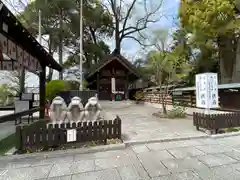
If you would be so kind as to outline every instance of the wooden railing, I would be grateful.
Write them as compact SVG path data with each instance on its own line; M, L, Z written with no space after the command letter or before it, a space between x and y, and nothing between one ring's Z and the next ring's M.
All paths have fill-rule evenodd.
M0 123L2 123L8 121L15 121L15 124L18 124L22 122L21 116L22 117L28 115L29 115L28 118L28 123L29 123L31 119L33 122L33 113L38 112L40 109L40 107L35 107L37 108L32 108L32 109L20 112L9 114L1 116L0 117Z
M197 130L199 130L199 128L203 128L209 130L215 130L216 133L218 133L218 130L221 129L228 128L239 127L240 125L240 114L239 112L235 113L230 113L212 114L207 114L193 112L193 123Z
M68 144L67 139L67 130L74 129L76 130L76 141L73 143L79 143L89 141L102 141L106 144L107 139L121 139L121 120L118 116L113 120L105 120L90 122L80 122L76 123L76 122L71 123L51 124L45 125L45 124L34 126L27 125L21 126L16 126L16 134L17 142L16 149L21 152L29 148L42 148L58 146Z

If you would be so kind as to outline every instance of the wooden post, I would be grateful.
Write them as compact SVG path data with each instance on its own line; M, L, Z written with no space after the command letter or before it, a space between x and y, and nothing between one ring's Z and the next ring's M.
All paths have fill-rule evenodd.
M99 98L100 88L100 77L98 76L100 76L98 71L97 73L97 90L98 96Z
M45 90L46 76L46 66L44 66L43 68L42 66L42 71L40 72L39 79L39 84L40 100L40 105L39 103L40 109L39 118L42 119L44 119L45 115L45 108L46 94Z
M190 97L190 106L193 107L193 94L191 92Z
M23 144L22 141L22 127L21 126L17 126L16 129L16 136L15 134L16 138L16 142L15 147L20 153L23 149L22 144Z
M125 85L125 99L126 101L129 97L128 87L129 81L128 83L129 79L129 74L130 73L126 72Z

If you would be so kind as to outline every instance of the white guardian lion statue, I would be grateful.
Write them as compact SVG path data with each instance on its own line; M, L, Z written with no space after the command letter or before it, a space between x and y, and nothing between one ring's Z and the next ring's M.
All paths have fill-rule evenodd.
M69 103L67 115L68 119L70 122L75 121L82 121L84 117L84 109L83 105L81 101L81 98L77 97L73 97L71 100L70 105Z
M54 98L50 107L49 115L52 122L56 123L57 122L61 122L65 120L66 116L66 111L67 107L65 102L63 98L59 96L58 96Z
M100 115L101 110L101 106L98 102L98 98L96 97L91 97L88 101L86 105L85 106L85 114L86 120L89 120L94 121L98 119Z

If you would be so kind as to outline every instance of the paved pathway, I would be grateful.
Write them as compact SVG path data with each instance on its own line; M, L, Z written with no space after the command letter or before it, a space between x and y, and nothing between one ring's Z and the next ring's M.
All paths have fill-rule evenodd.
M46 154L20 159L13 159L6 157L0 158L0 180L69 180L237 180L240 176L240 135L235 137L225 138L216 140L208 139L190 140L149 144L139 145L133 146L123 150L102 152L83 154L69 154L58 156L47 156Z
M114 118L118 114L122 120L122 131L124 138L125 142L133 143L152 140L151 141L162 139L183 138L190 138L197 137L206 136L206 134L202 132L195 130L197 129L193 126L193 122L191 117L187 119L178 119L174 120L170 119L158 118L151 115L159 110L156 108L144 105L137 105L127 101L115 102L109 102L102 101L101 104L106 112L110 118Z
M1 123L0 124L0 140L4 139L5 138L14 133L15 133L16 130L15 121L7 121L9 122ZM0 111L0 116L1 116L13 113L13 111ZM33 116L35 117L39 117L39 113L37 112L36 114L35 112ZM24 120L23 118L22 123L27 124L27 120Z
M186 113L189 115L193 115L193 111L194 112L204 113L205 111L204 109L196 108L186 107L185 110L186 108ZM161 104L153 103L145 102L145 105L152 107L159 108L157 109L161 108L162 105ZM216 114L231 113L233 112L222 111L212 110L211 111L210 109L210 113ZM167 105L168 110L169 109L171 109L174 107L171 105Z

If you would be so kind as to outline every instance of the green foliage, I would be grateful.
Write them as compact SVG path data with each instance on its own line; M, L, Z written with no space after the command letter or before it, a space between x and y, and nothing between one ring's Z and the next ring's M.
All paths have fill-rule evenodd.
M66 68L68 68L79 64L79 34L80 36L79 27L79 1L69 0L36 0L30 2L24 10L18 17L18 18L31 33L36 36L38 35L38 10L41 10L42 28L42 35L49 35L49 38L47 40L48 45L50 54L52 54L57 51L57 50L60 45L60 37L63 37L63 46L68 47L65 49L71 49L69 57L63 66ZM102 42L102 37L106 37L112 36L113 28L112 18L107 11L102 5L100 1L90 0L83 0L83 14L84 18L83 25L83 30L84 36L83 40L84 54L87 60L84 64L84 68L87 69L92 65L92 60L99 61L97 60L102 60L104 55L110 52L109 46L103 41ZM60 29L60 19L63 19L62 29Z
M65 81L68 83L70 91L71 90L79 90L79 84L80 86L79 81L75 81L67 80L69 81ZM85 80L83 80L83 90L86 89L86 84L87 84Z
M51 101L51 100L55 98L59 92L63 91L67 91L70 90L70 86L68 82L63 80L53 80L49 82L46 85L46 98Z
M224 131L229 132L239 132L240 130L240 128L232 127L230 128L228 128Z
M181 55L178 54L177 50L173 52L165 52L159 51L151 52L148 57L148 66L152 71L154 75L156 81L158 85L173 83L182 79L186 76L189 71L190 66L189 68L188 62L187 64L184 59Z
M168 111L167 116L167 117L172 119L177 118L185 118L186 116L186 108L181 106L174 106L173 109Z
M70 81L68 80L67 82L69 86L69 89L72 90L78 90L80 85L79 81ZM84 87L85 87L85 86L84 85Z
M239 33L240 21L238 17L237 19L236 5L239 9L239 0L203 0L199 1L189 0L181 0L181 4L179 10L180 21L183 28L189 33L191 33L190 43L192 48L196 48L200 50L200 52L194 60L195 60L196 73L209 72L209 71L216 72L220 71L221 83L229 83L232 81L236 82L237 79L234 74L238 71L234 66L238 60L236 55L237 44Z
M200 35L204 37L217 37L220 35L225 35L234 32L239 26L239 22L236 18L236 13L234 9L235 7L234 1L230 0L203 0L199 1L189 0L181 0L181 3L179 11L180 16L182 25L190 32Z
M5 154L5 153L15 146L16 138L16 137L15 133L1 140L0 141L0 156L6 155Z
M53 80L49 82L46 85L46 98L49 100L51 100L56 97L59 92L66 91L75 90L79 90L79 83L78 81L62 80ZM83 89L86 89L86 81L83 80Z
M87 59L86 63L83 64L83 67L86 69L90 69L92 66L92 61L90 60L94 60L96 62L98 59L99 61L103 60L106 55L106 54L110 54L110 50L109 46L102 41L100 41L95 43L91 42L86 42L86 44L84 48L85 54L86 59ZM67 60L66 60L63 65L65 69L66 68L72 67L79 64L79 55L77 54L73 54L69 56L68 56Z
M0 104L1 104L5 105L11 103L9 102L8 102L10 97L10 99L14 96L14 92L11 87L6 84L2 84L1 86L0 84Z
M141 91L137 91L134 96L134 98L138 101L140 101L144 99L144 93Z

